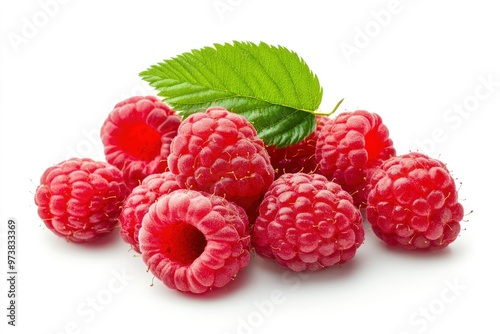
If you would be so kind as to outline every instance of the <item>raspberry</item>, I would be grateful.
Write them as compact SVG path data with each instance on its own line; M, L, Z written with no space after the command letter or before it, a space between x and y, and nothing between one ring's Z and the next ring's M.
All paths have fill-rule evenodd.
M252 242L257 253L263 257L275 259L277 263L294 271L302 271L306 270L315 271L322 268L345 262L354 257L357 249L362 243L364 239L364 232L361 213L353 204L352 197L337 184L327 180L324 176L317 174L296 173L283 175L274 181L265 195L259 209L260 214L253 227L252 236Z
M40 185L36 188L35 202L38 207L38 214L48 228L57 235L63 237L72 242L85 242L93 240L100 236L110 233L117 225L122 203L128 191L123 182L123 176L121 171L108 163L95 161L87 158L80 159L72 158L47 169L40 178Z
M315 173L318 167L315 156L316 150L316 144L319 131L329 118L322 116L316 116L316 129L308 137L296 144L280 148L273 146L267 146L266 148L270 156L272 164L275 170L275 179L286 173L295 173L299 172L308 173Z
M180 189L160 197L158 201L151 205L148 213L144 217L139 234L139 243L143 259L152 273L164 283L167 287L185 292L202 293L212 289L225 286L249 263L250 257L249 245L250 241L248 220L242 208L220 197L192 190Z
M460 222L464 213L462 205L458 201L458 195L455 183L445 164L440 161L429 157L423 154L415 152L395 157L383 163L380 168L374 173L370 182L372 189L368 196L368 204L366 209L367 219L371 224L376 235L390 245L399 245L407 249L440 249L445 247L456 239L460 231Z
M138 241L138 232L142 225L142 220L151 205L162 195L181 188L176 181L175 175L168 171L163 173L148 175L139 186L135 187L125 201L123 205L120 217L121 231L121 235L123 240L131 245L135 251L140 252Z
M107 161L122 170L126 183L131 190L141 182L147 175L164 172L167 168L167 158L170 153L170 144L178 129L181 119L171 108L154 96L137 96L125 100L117 104L106 119L101 129L101 138L104 146L105 156Z
M368 192L368 181L375 168L383 162L396 154L392 141L389 137L389 132L379 115L361 110L346 112L339 114L336 118L329 121L324 125L318 137L316 157L319 164L318 173L323 175L339 184L353 196L354 203L359 206L365 206Z
M168 164L170 170L177 175L177 181L184 188L202 191L223 197L240 205L245 209L250 209L260 199L274 179L274 171L263 142L257 135L254 127L243 116L230 112L223 108L217 107L212 107L203 112L193 114L187 117L180 125L177 136L173 139Z

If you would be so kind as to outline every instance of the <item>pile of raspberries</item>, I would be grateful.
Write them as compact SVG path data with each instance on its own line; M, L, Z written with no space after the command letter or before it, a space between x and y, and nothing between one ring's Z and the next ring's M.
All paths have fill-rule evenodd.
M293 271L313 271L350 261L364 240L363 212L374 234L389 245L414 250L435 250L445 248L459 236L464 210L458 200L455 182L445 164L418 152L397 155L387 128L379 115L363 110L339 113L332 118L317 115L316 130L298 144L282 148L268 146L259 138L253 125L242 116L220 107L213 107L182 119L172 108L154 96L137 96L118 103L102 125L101 134L106 162L83 158L73 158L48 168L41 177L35 197L39 215L49 230L71 242L90 242L119 228L122 239L141 255L148 269L169 288L185 292L200 293L222 287L232 281L249 263L253 252Z

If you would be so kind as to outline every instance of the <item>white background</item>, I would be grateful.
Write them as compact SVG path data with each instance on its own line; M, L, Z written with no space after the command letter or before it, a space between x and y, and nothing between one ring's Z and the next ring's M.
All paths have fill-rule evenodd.
M498 41L500 22L496 5L490 0L447 1L415 0L314 1L214 0L180 1L13 0L0 2L1 201L1 258L0 324L9 333L221 333L313 333L317 332L398 334L402 333L498 332L499 275L497 270L499 225L498 212L498 128L500 100L500 51ZM402 252L385 247L366 225L366 240L351 263L298 277L280 269L273 263L254 257L249 265L228 288L203 296L185 295L166 288L150 274L117 233L91 245L70 244L48 232L37 215L32 196L44 169L74 155L104 159L97 131L114 104L131 95L152 94L137 74L156 62L196 48L235 40L284 45L304 58L324 86L323 111L330 110L341 97L346 99L339 110L365 109L380 114L390 130L398 152L422 151L445 161L460 184L459 196L468 214L459 238L445 251L427 254ZM9 217L18 223L18 246L17 327L7 326L6 247L6 227Z

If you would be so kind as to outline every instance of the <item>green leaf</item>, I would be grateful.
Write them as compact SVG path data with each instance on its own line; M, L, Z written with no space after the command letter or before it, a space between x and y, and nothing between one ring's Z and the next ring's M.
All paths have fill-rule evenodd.
M299 142L313 131L315 126L315 112L320 105L323 91L316 76L296 53L281 46L271 46L264 43L236 42L232 44L216 44L212 47L207 47L182 54L154 65L139 75L158 91L158 95L184 117L190 114L203 111L212 106L220 106L245 117L253 124L261 138L269 145L286 146Z

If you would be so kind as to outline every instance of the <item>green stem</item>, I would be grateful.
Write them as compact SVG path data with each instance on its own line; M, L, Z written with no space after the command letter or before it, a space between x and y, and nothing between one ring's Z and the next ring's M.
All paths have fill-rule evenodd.
M344 98L343 98L339 101L338 101L333 110L329 112L325 112L315 111L314 114L320 116L330 116L336 112L336 111L344 100Z

